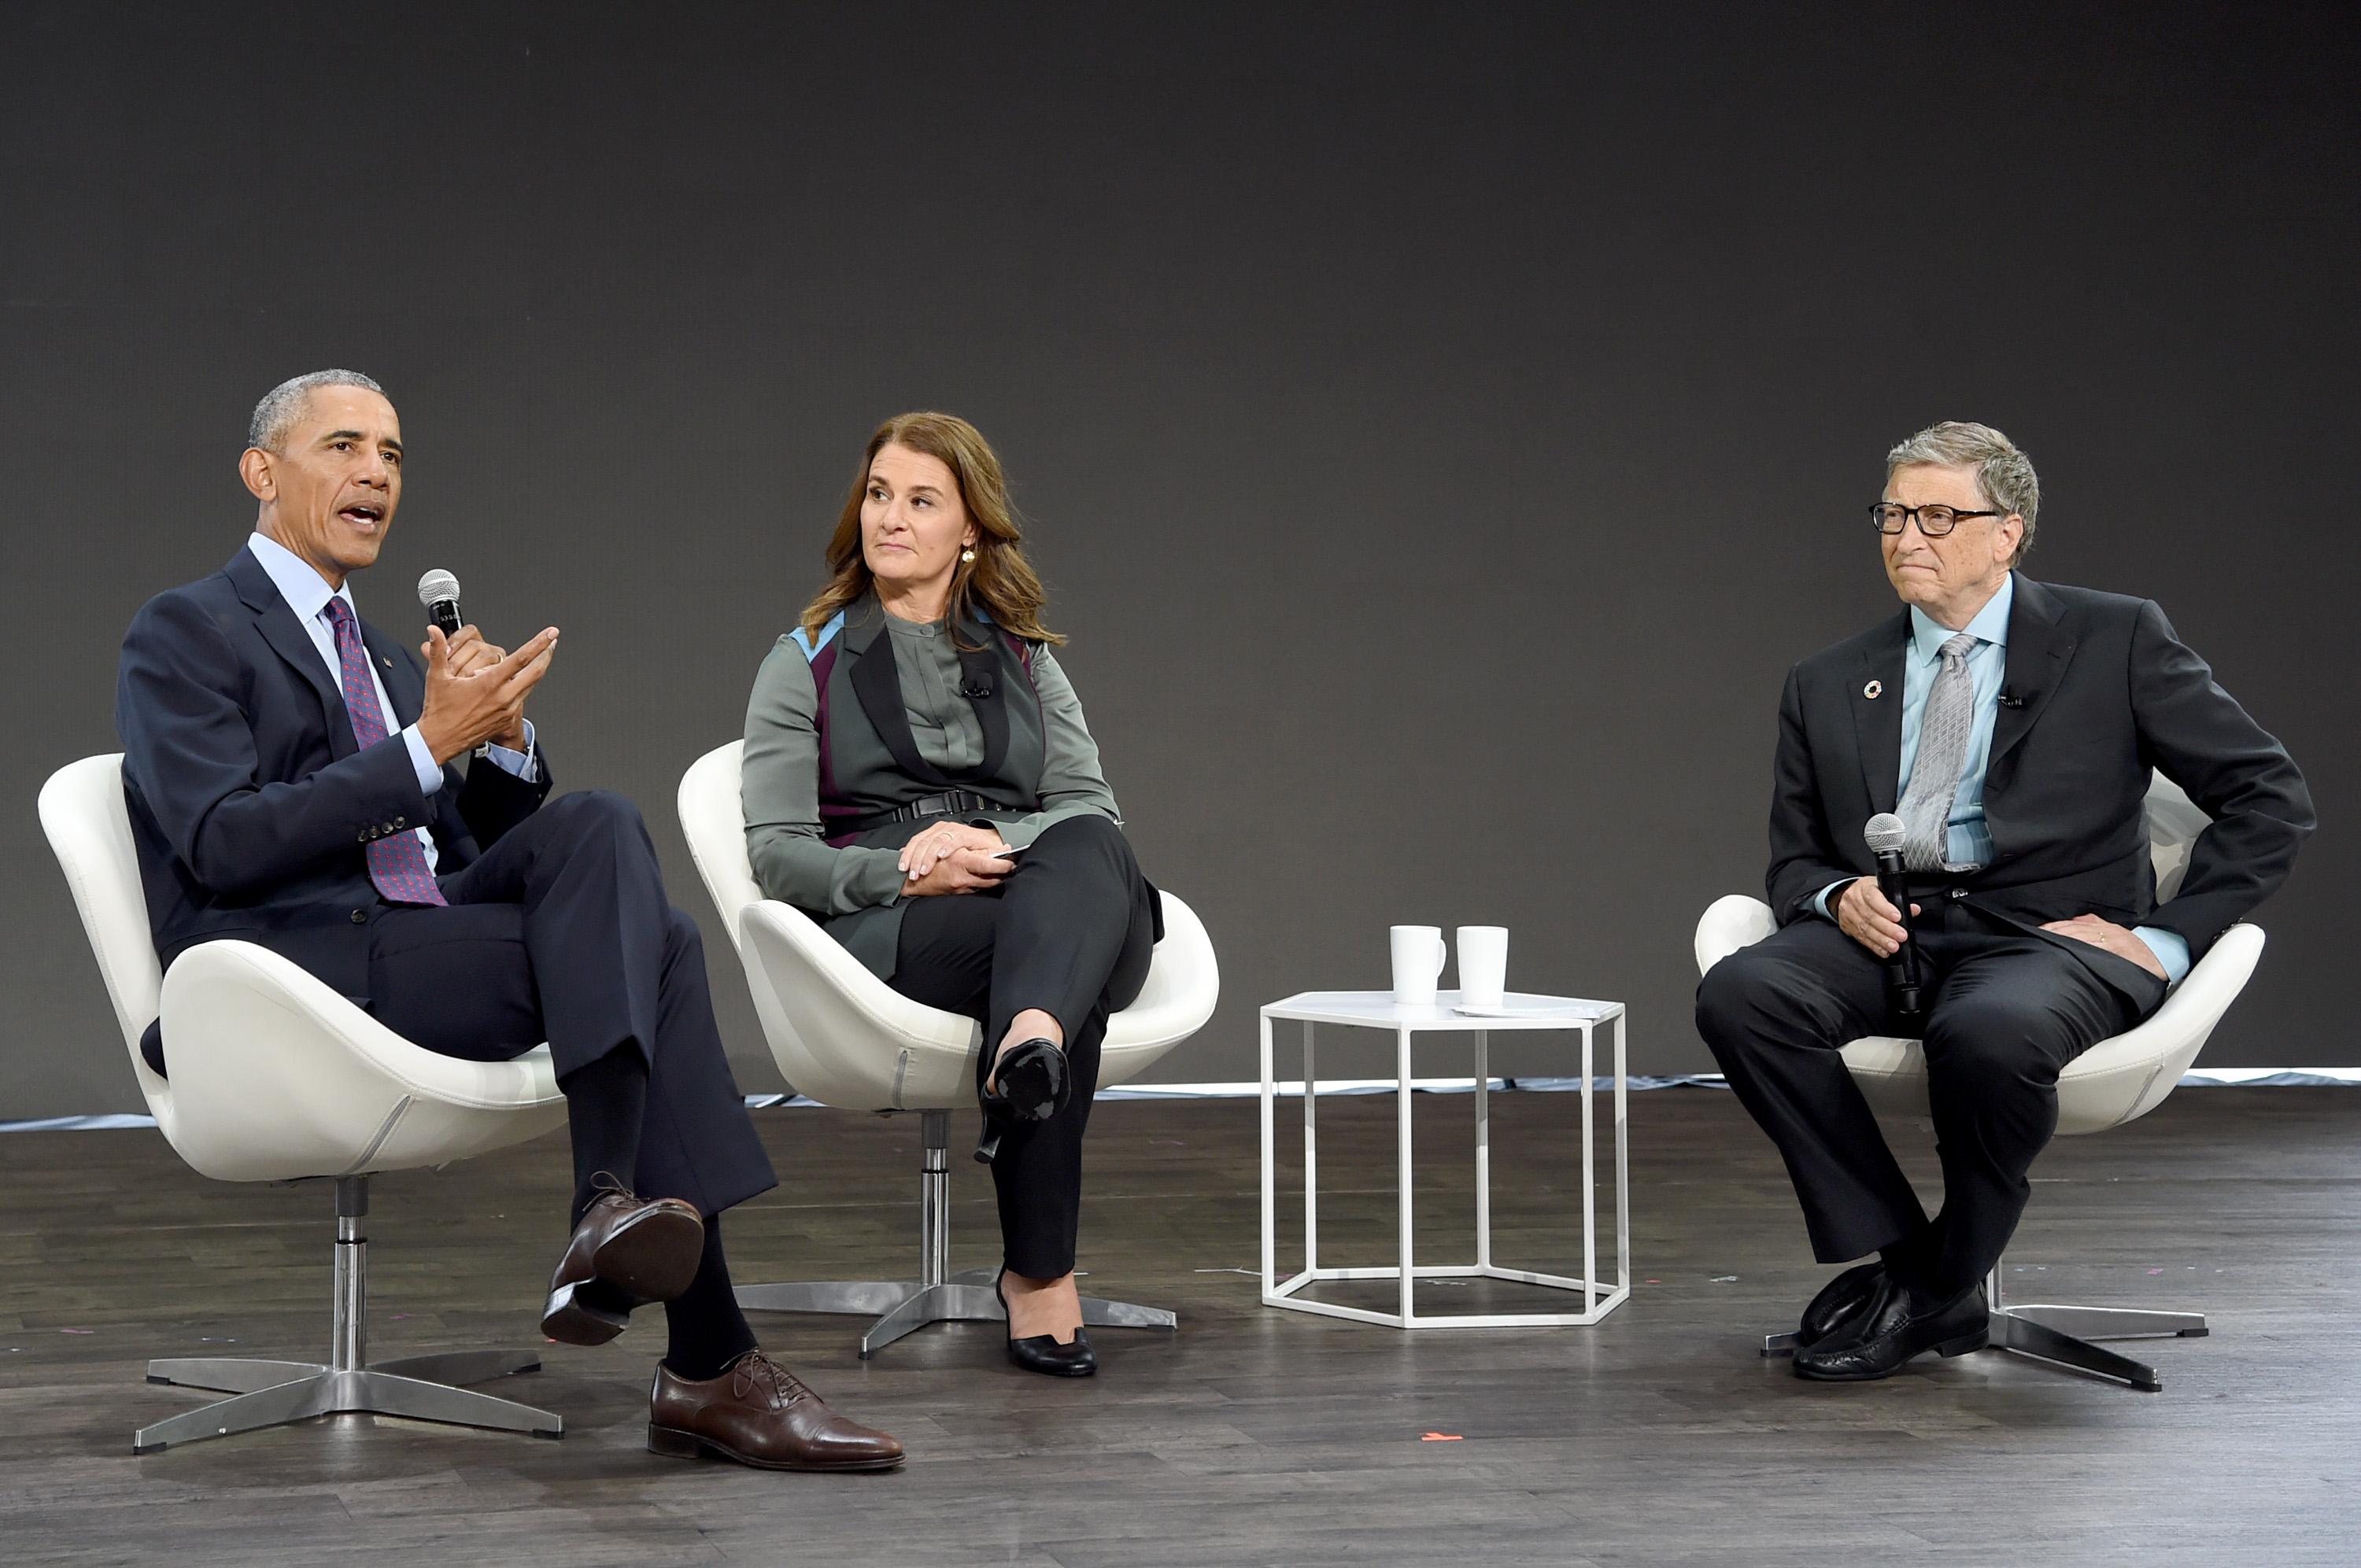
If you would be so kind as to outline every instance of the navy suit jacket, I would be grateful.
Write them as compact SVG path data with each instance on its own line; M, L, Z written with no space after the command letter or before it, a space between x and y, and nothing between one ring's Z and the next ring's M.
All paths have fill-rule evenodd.
M1993 860L1977 872L1914 877L1914 882L2025 926L2095 913L2125 927L2163 927L2185 938L2195 959L2279 885L2315 820L2308 788L2288 752L2219 685L2153 601L2018 577L2009 623L2003 701L1994 722L1983 797ZM1802 661L1790 672L1781 706L1766 891L1781 925L1813 915L1811 899L1832 883L1875 872L1861 834L1869 816L1897 809L1904 656L1911 628L1906 609L1871 630ZM2154 768L2177 783L2213 820L2195 843L2176 896L2158 905L2143 803Z
M219 573L153 598L134 616L120 653L116 719L125 751L124 784L158 955L166 967L186 948L212 938L247 939L278 952L367 1006L370 925L385 911L367 872L366 847L377 839L424 827L434 835L441 874L456 872L540 806L552 786L546 750L536 748L539 779L528 782L489 763L461 773L446 763L442 789L425 795L406 744L398 731L365 750L357 745L340 689L305 629L251 552L242 549ZM412 650L363 621L360 630L401 726L416 722L424 698L424 669Z

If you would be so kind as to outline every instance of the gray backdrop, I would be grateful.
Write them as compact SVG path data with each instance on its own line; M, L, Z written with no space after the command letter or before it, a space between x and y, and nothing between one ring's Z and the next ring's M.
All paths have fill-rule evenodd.
M143 597L219 566L252 521L233 468L251 401L282 376L330 364L368 369L393 392L412 454L405 508L363 610L405 627L419 571L447 565L496 639L562 624L564 652L534 710L566 785L620 789L647 809L680 901L706 921L722 1018L750 1091L778 1083L671 810L681 770L737 731L754 666L818 583L819 549L872 424L909 407L957 410L994 438L1010 467L1077 681L1147 867L1201 910L1224 959L1223 1007L1165 1078L1251 1078L1256 1004L1300 989L1381 984L1389 921L1507 923L1514 985L1628 999L1637 1067L1697 1070L1689 932L1713 895L1760 889L1773 705L1787 664L1891 609L1866 527L1885 445L1935 418L1985 419L2025 443L2046 483L2036 576L2150 595L2307 769L2326 825L2264 919L2271 950L2208 1058L2217 1064L2360 1061L2341 1003L2356 744L2345 611L2356 582L2356 123L2344 8L2144 7L2110 21L1755 7L1619 18L1601 6L699 6L332 9L15 4L0 30L0 511L18 579L0 796L11 894L0 907L0 1119L136 1104L128 1068L32 801L57 764L115 746L110 714L118 633Z

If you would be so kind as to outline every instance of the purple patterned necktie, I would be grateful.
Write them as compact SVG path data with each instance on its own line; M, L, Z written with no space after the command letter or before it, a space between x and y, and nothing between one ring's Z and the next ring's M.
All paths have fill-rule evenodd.
M384 713L368 666L368 654L349 606L340 598L331 597L326 606L339 658L341 685L356 741L363 750L387 739ZM423 848L413 831L396 831L368 842L365 850L371 881L384 900L394 904L440 905L447 904L426 863Z

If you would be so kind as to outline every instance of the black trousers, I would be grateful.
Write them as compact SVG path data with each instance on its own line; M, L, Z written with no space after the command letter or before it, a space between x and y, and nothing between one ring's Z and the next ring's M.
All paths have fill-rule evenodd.
M636 1170L613 1173L643 1197L682 1197L709 1216L776 1184L733 1077L712 1012L700 937L692 919L666 901L655 851L638 810L623 796L593 790L555 795L466 868L438 879L449 907L390 907L373 923L369 969L371 1014L414 1044L445 1055L484 1060L511 1059L546 1038L560 1079L617 1049L634 1049L647 1063L647 1086Z
M1922 1285L1947 1300L1974 1286L1999 1259L2029 1200L2028 1168L2056 1131L2059 1070L2096 1042L2129 1028L2162 1003L2166 983L2125 959L1945 901L1927 900L1915 929L1931 986L1921 1033L1945 1191L1939 1218L1931 1225L1839 1053L1840 1045L1865 1035L1909 1033L1888 1016L1883 961L1828 921L1807 917L1719 961L1699 982L1696 1022L1741 1102L1779 1148L1800 1201L1817 1258L1834 1264L1907 1242L1927 1261Z
M1108 1017L1137 997L1150 968L1154 943L1154 895L1119 828L1102 817L1061 820L1041 833L1001 886L990 892L914 900L903 916L893 987L912 1000L977 1019L984 1027L977 1070L980 1091L1010 1020L1027 1008L1049 1012L1063 1028L1072 1088L1068 1105L1046 1122L1009 1124L993 1165L1007 1269L1034 1279L1060 1277L1074 1267L1082 1179L1082 1153Z

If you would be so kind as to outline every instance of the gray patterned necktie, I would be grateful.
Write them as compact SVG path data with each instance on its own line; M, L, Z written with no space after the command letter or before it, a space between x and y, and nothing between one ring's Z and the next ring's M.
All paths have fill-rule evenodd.
M1966 869L1947 862L1948 825L1973 726L1974 693L1965 656L1979 640L1963 631L1947 640L1938 651L1941 663L1923 711L1910 784L1897 810L1905 826L1904 858L1907 869L1919 872Z

